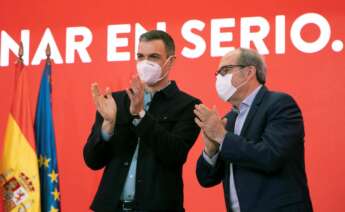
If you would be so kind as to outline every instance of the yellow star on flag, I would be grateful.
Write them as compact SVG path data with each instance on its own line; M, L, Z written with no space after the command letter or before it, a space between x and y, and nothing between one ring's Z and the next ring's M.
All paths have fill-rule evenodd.
M44 163L43 161L44 165L44 167L45 165L47 169L49 165L49 163L51 159L47 158L44 158Z
M60 195L56 187L55 187L53 192L50 193L54 196L54 200L56 200L54 201L59 200L59 195Z
M54 168L51 173L48 175L51 179L52 184L55 180L56 183L58 181L58 177L57 179L58 175L55 171Z
M53 206L51 206L50 212L58 212L60 211Z
M39 164L39 167L42 167L44 164L44 157L41 155L40 155L38 160Z

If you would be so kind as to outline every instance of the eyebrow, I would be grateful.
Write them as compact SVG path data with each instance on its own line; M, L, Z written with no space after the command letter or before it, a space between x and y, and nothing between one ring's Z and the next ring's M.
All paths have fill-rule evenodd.
M147 56L148 57L160 57L162 56L158 53L152 53ZM141 53L137 53L137 57L140 57L145 55Z

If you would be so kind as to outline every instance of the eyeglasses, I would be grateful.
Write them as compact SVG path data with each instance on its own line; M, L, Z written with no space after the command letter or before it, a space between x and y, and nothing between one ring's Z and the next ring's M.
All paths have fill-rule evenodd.
M242 68L241 69L246 67L249 65L225 65L223 66L218 70L215 72L216 77L219 74L223 76L224 76L228 73L229 73L234 69L232 68L238 67Z

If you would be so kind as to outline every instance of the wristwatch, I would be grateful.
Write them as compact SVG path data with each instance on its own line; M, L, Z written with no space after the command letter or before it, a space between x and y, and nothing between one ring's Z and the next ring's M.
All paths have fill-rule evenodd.
M133 118L137 119L141 119L145 116L146 112L145 110L141 110L138 114L134 115L133 116L132 114Z

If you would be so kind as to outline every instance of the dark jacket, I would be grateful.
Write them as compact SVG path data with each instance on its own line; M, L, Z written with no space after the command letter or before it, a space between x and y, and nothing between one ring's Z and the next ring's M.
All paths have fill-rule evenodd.
M95 170L105 167L102 179L91 207L94 211L118 211L118 205L133 154L137 144L138 138L140 137L136 177L136 193L135 200L138 208L147 211L184 211L183 204L183 191L182 168L187 158L187 154L194 143L200 130L194 122L194 115L193 113L194 105L200 103L199 100L179 90L175 82L171 82L169 86L155 94L150 104L149 109L137 127L132 124L133 117L129 113L130 101L125 91L113 93L113 96L117 104L117 110L116 125L114 130L114 134L109 141L102 140L101 131L101 125L103 120L99 113L96 114L96 119L84 149L84 159L88 167Z
M234 134L233 131L236 118L235 112L231 111L227 116L228 120L226 127L228 131L222 145L220 154L214 167L207 163L201 154L197 164L197 176L201 185L205 187L210 187L223 182L226 205L229 212L229 163L233 162L233 170L236 189L238 196L241 212L280 212L284 211L295 212L307 212L312 211L312 207L309 194L305 169L304 152L304 126L301 112L294 100L287 94L267 91L266 87L262 87L255 98L239 136Z

